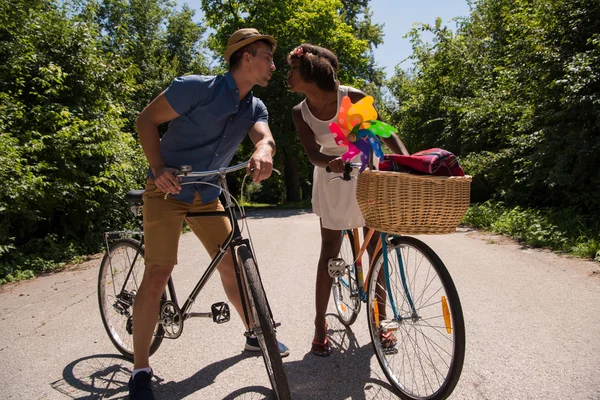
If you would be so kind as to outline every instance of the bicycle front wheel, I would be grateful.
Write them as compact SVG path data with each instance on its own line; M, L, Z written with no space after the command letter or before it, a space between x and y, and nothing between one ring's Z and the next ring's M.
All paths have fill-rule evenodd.
M465 330L461 304L453 282L444 264L431 248L415 238L394 236L388 243L386 252L381 249L377 256L369 278L368 295L368 324L376 356L384 372L397 394L404 399L445 399L452 393L460 377L463 365L465 349Z
M240 246L237 251L238 257L243 266L246 278L248 291L248 296L255 327L254 331L258 339L267 371L274 391L278 399L283 400L291 399L286 375L284 370L275 330L269 309L265 292L259 277L256 264L248 248L244 246Z
M349 230L342 231L342 240L340 250L339 258L343 259L347 266L344 275L334 278L332 288L333 299L337 311L341 321L345 326L349 326L354 323L360 310L361 302L357 278L355 259L356 261L356 254L354 246L354 237L353 232Z
M100 266L98 284L98 297L101 316L105 329L112 342L119 352L129 360L133 360L133 304L144 274L144 247L139 241L129 238L123 238L110 245L109 250L104 256ZM154 353L159 347L163 339L163 331L161 325L157 324L150 348L150 354ZM163 300L166 300L166 293L163 293Z

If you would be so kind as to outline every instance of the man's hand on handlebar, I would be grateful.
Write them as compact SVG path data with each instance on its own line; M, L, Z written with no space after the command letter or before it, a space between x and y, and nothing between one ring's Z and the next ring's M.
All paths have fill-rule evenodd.
M179 171L174 168L163 167L153 170L154 176L154 182L159 189L163 192L169 194L179 194L181 190L181 186L178 182L182 179L177 177Z
M263 146L258 148L253 154L250 160L246 169L246 174L250 176L252 172L252 180L257 183L269 178L273 170L273 162L271 152Z

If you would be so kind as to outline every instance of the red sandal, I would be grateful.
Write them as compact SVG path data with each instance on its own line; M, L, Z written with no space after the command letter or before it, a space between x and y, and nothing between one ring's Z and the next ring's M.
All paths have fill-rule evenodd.
M379 330L378 335L379 335L379 339L381 344L384 349L389 349L395 347L397 343L397 339L393 331L389 331L384 333L382 330Z
M311 353L315 355L315 356L324 357L328 357L332 355L333 351L328 339L327 337L324 341L325 342L321 342L314 340L313 339L312 344Z

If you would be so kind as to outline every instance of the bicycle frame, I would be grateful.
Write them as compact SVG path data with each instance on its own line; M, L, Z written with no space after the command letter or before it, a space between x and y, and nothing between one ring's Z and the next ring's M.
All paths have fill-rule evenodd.
M364 279L364 275L362 261L362 257L367 249L367 247L370 242L375 231L375 230L370 227L363 241L362 247L360 244L359 233L359 228L352 229L354 243L351 244L357 254L354 263L356 267L356 272L358 283L359 293L361 301L366 302L367 298L367 288L369 276L372 266L372 262L375 260L370 260L371 262L367 271L367 280ZM379 238L373 255L377 254L382 245L381 237ZM343 285L347 285L344 281Z
M362 257L367 249L367 247L370 242L376 229L370 228L365 236L362 246L360 245L359 230L355 227L352 231L354 240L352 244L357 255L354 264L356 268L356 273L360 299L363 303L367 303L367 288L373 265L374 259L370 260L369 266L366 279L364 278L364 274L362 262ZM389 298L391 307L394 313L394 318L401 321L402 317L398 315L396 306L390 289L389 272L389 266L387 248L387 233L381 232L374 251L374 257L383 248L385 281L386 288ZM408 302L415 316L416 311L406 280L403 262L399 249L395 249L399 262L399 270L404 291L407 297ZM349 285L342 280L342 284L349 289Z
M237 257L236 248L242 245L247 246L253 258L254 256L249 240L242 237L241 232L236 216L236 209L231 197L222 193L219 197L224 207L224 211L202 212L191 212L187 213L186 217L191 218L196 218L222 216L226 216L231 224L232 230L220 247L219 251L211 261L209 265L184 303L180 308L184 320L193 317L210 317L211 313L205 313L191 312L190 310L197 297L221 262L230 248L231 252L243 309L246 325L250 326L249 312L244 293L242 278L242 273ZM228 187L226 179L227 168L223 168L218 171L218 185L224 193L229 193ZM179 307L173 280L172 275L168 281L167 286L171 300ZM272 313L269 305L269 313L272 319Z
M242 280L242 269L238 261L236 250L240 245L246 245L253 259L254 255L249 240L242 237L241 232L236 216L236 206L230 196L224 194L229 192L225 174L241 169L242 164L234 167L222 168L216 171L208 171L187 176L203 176L218 175L217 184L223 191L219 197L224 207L224 211L200 212L188 212L186 218L193 218L226 216L231 224L232 230L219 248L219 252L214 257L181 307L180 308L172 275L168 279L167 288L170 299L180 310L184 321L192 317L212 317L211 313L190 312L197 297L212 276L229 249L231 249L232 257L242 304L246 325L250 326L249 312L244 293L244 286ZM134 265L140 254L144 241L143 231L117 231L104 233L108 253L111 247L107 244L110 239L127 235L132 236L139 236L139 246L131 264ZM133 269L129 269L124 285L129 281ZM269 313L272 319L272 312L268 304ZM121 288L120 294L124 292L125 286ZM199 185L203 182L194 182Z

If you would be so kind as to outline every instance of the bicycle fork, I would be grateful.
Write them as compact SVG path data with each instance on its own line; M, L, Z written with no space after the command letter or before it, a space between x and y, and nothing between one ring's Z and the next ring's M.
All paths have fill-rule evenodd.
M398 329L397 324L407 318L399 315L391 288L390 275L390 264L388 254L388 245L387 238L388 234L384 233L381 233L382 250L384 261L383 265L384 271L386 291L388 299L394 315L394 321L381 321L381 326L385 331ZM401 250L400 248L396 247L394 252L398 262L398 267L404 293L411 310L411 315L409 318L415 320L419 318L409 289L407 282L406 273ZM379 315L377 300L375 300L375 304L373 306L375 310L376 323L379 327Z

